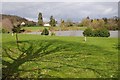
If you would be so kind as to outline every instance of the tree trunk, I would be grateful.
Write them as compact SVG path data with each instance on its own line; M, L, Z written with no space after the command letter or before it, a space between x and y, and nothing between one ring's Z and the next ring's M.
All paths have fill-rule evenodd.
M16 39L17 47L19 47L18 42L18 36L16 32Z

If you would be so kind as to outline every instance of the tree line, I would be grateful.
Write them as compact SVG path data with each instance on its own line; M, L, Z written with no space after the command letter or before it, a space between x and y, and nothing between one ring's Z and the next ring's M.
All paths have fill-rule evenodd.
M95 19L91 19L88 17L82 20L79 26L84 27L82 26L90 27L94 29L101 28L105 28L109 30L119 30L119 26L118 25L120 22L118 17L114 16L113 18L109 18Z
M108 18L104 17L100 19L90 19L90 18L88 15L85 19L84 17L80 22L73 22L73 21L69 19L66 21L62 19L61 20L59 26L62 27L70 27L74 26L79 27L90 27L94 29L99 28L105 28L109 30L119 30L118 24L120 23L119 20L120 19L116 16L112 17L113 18ZM38 26L43 26L44 24L43 20L42 13L39 13L38 18ZM54 27L56 26L57 22L53 16L51 16L50 19L49 24Z
M38 16L38 26L44 26L43 17L42 18L42 13L39 13ZM55 25L56 27L57 22L52 15L51 17L50 15L50 19L49 24L54 27Z
M70 19L67 20L61 19L60 22L56 22L58 21L52 16L54 15L50 16L50 18L49 22L48 22L50 26L49 27L50 30L53 30L53 27L56 27L57 23L61 28L64 27L62 28L66 27L64 28L69 27L89 27L93 29L104 28L106 28L108 30L119 30L120 28L118 25L120 24L120 21L118 17L116 16L115 16L111 18L106 18L106 17L99 19L92 19L88 16L89 17L84 18L80 21L78 22L74 22ZM27 20L27 19L16 16L8 15L2 15L2 28L0 32L13 32L14 24L25 22L25 25L23 25L28 27L33 26L44 26L44 23L42 14L41 11L38 15L38 22L30 21ZM22 31L24 31L23 29Z

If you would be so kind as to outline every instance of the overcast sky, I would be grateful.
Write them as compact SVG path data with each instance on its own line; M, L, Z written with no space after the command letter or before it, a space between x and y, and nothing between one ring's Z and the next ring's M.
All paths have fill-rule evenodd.
M49 21L50 16L53 15L55 19L59 21L61 19L67 20L68 19L75 21L79 21L83 18L87 17L88 15L91 18L101 18L105 17L109 18L115 16L119 15L118 14L118 2L3 2L2 5L2 13L5 14L17 15L18 16L24 17L30 20L37 21L38 17L38 13L40 12L44 15L43 16L44 21Z

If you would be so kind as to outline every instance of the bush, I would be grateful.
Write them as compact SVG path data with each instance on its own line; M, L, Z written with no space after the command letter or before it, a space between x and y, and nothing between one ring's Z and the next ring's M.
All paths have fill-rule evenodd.
M17 25L14 25L12 29L13 33L20 33L21 28L20 24L15 24Z
M1 32L3 33L6 33L6 30L4 29L3 28Z
M97 37L109 37L110 36L110 32L106 29L104 28L99 29L94 31L94 36Z
M93 30L93 37L99 37L99 30L95 29L97 30Z
M110 36L110 32L105 28L101 28L99 29L93 30L89 28L87 28L83 33L84 36L95 37L109 37Z
M51 36L55 36L55 33L53 32L52 31Z
M4 29L2 29L1 28L0 33L8 33L10 32Z
M41 34L42 35L49 35L49 32L45 27Z
M91 28L89 28L85 29L85 31L83 33L84 36L93 36L93 32Z

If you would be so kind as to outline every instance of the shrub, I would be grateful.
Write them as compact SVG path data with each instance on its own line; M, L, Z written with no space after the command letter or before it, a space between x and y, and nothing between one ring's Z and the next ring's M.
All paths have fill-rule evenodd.
M21 28L20 24L15 24L12 29L13 33L20 33Z
M93 32L91 28L88 28L84 30L83 35L86 36L93 36Z
M49 35L49 32L45 27L41 34L42 35Z
M52 31L51 36L55 36L55 33L53 32Z
M100 33L98 29L97 29L93 31L94 35L92 36L96 37L100 37L99 33L100 35Z
M3 28L1 32L3 33L7 33L8 32L4 29Z
M94 31L94 36L97 37L109 37L110 36L110 32L105 28L100 28L102 29L98 29Z
M89 28L87 28L83 33L84 36L95 37L109 37L110 36L110 32L105 28L101 28L94 30L93 30Z

